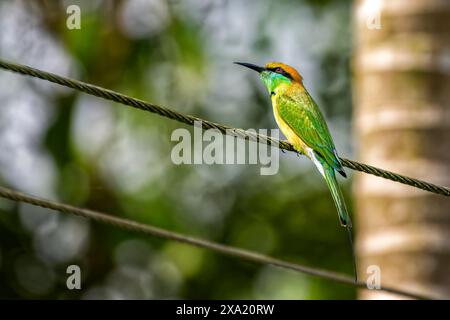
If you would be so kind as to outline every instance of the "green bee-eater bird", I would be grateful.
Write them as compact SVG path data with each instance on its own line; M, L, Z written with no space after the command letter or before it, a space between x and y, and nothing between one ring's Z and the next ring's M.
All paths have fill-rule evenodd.
M335 174L335 170L345 177L347 177L339 158L333 141L323 115L315 102L304 86L300 74L293 68L280 62L271 62L262 67L247 63L236 62L236 63L258 72L269 92L271 97L275 120L283 133L296 150L311 159L327 183L337 208L340 224L347 228L352 249L353 258L354 253L351 235L352 224L339 186ZM355 263L354 257L355 280L357 280Z

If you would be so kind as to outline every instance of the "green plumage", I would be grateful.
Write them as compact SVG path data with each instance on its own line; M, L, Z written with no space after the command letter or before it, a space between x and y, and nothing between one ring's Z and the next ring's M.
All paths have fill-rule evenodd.
M318 157L334 169L342 170L342 165L337 157L335 147L326 123L324 118L318 107L306 90L302 92L298 90L289 90L284 94L277 96L277 105L279 113L282 118L308 147L312 148Z
M271 62L262 67L247 63L238 62L237 64L247 67L259 73L271 97L275 119L281 130L295 149L309 157L314 163L326 181L337 209L340 223L346 227L352 250L354 266L355 282L357 282L356 261L353 246L351 229L352 225L335 173L337 171L346 178L346 175L338 156L328 127L320 110L303 85L302 76L293 68L280 62Z
M276 107L281 118L304 143L314 153L316 166L321 166L320 170L326 181L331 193L338 211L339 218L341 225L351 227L351 223L340 188L336 179L335 170L342 173L344 172L336 151L335 147L325 120L316 103L305 89L301 88L296 89L290 88L283 92L283 94L276 95L275 99ZM308 155L308 150L298 150L303 152Z

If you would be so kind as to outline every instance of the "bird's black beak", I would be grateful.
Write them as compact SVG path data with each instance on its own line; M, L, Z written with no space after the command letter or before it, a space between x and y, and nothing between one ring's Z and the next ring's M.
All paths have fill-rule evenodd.
M267 70L263 67L261 67L253 64L240 62L234 62L235 64L243 66L253 70L259 73L260 73L265 70Z

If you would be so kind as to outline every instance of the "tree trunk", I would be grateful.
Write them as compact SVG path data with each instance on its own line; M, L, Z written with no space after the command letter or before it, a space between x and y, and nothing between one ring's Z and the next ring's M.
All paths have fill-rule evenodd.
M355 75L354 89L355 95L355 134L359 149L359 159L363 162L441 185L450 186L450 0L355 0L355 17L356 45L354 65ZM357 239L357 249L359 260L359 274L362 280L367 278L367 268L371 265L377 265L381 271L381 285L391 286L436 298L450 298L450 198L438 195L365 174L356 174L354 193L356 201ZM360 290L359 297L364 299L405 298L374 290ZM377 11L381 13L377 30Z

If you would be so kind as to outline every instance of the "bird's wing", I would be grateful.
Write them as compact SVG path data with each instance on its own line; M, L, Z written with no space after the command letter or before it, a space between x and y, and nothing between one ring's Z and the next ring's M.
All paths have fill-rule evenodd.
M324 118L317 105L310 95L306 91L301 93L280 95L277 102L279 113L281 117L306 145L312 149L318 157L345 176L341 163L337 155L333 141Z

